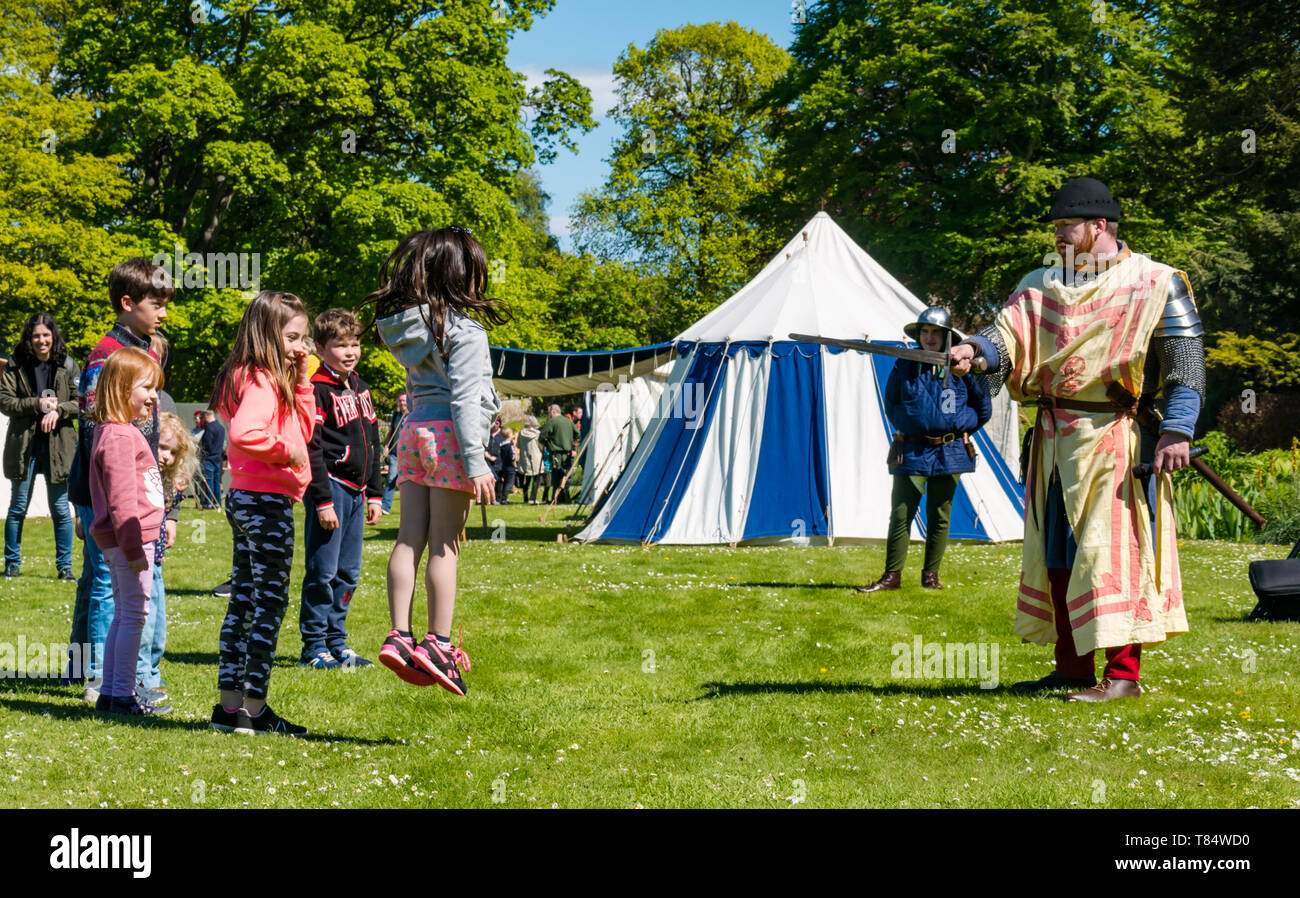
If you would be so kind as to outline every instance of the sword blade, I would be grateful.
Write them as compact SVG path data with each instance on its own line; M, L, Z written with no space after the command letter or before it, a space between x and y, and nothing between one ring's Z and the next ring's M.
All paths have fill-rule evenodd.
M948 358L944 353L874 343L862 340L848 340L810 335L790 333L789 338L797 341L814 343L875 354L918 361L939 366L947 366Z

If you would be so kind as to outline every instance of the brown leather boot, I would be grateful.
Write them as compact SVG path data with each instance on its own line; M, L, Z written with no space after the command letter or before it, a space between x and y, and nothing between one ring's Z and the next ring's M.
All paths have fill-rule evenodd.
M1068 701L1103 702L1121 698L1136 697L1141 696L1141 690L1137 681L1125 679L1114 679L1106 677L1095 686L1083 691L1070 693L1066 696Z
M942 589L944 588L940 582L937 571L922 571L921 580L923 588L934 589Z
M870 593L883 590L896 590L901 588L901 572L885 572L880 579L870 586L861 586L855 587L855 590L862 593Z

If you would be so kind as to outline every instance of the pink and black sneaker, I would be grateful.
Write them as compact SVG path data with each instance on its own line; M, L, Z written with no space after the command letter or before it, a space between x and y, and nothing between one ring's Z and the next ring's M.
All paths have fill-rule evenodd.
M441 682L437 679L412 662L416 653L422 651L411 638L402 637L395 629L390 632L379 653L379 661L393 671L404 681L419 686L429 686Z
M467 687L460 674L462 669L468 672L471 668L471 661L460 645L449 651L439 647L434 636L426 635L419 645L415 646L411 653L412 663L429 675L441 686L456 695L463 696L467 693Z

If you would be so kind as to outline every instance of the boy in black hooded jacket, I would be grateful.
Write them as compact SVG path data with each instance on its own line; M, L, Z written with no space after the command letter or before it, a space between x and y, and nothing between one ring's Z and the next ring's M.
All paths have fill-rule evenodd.
M306 574L302 591L300 621L303 649L300 666L323 669L372 665L347 646L346 616L360 576L364 524L376 524L381 516L382 489L378 427L370 390L354 371L360 356L360 325L350 311L333 308L317 317L313 330L321 365L312 378L317 410L316 425L308 448L313 478L306 495Z

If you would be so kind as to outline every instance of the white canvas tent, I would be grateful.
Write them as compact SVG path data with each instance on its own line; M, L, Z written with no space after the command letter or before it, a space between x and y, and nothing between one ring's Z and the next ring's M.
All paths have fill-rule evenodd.
M616 386L608 384L586 394L593 431L583 457L584 472L579 505L593 505L619 477L653 418L672 369L672 364L668 363L647 374L627 380Z
M887 527L891 477L883 464L891 433L884 411L883 392L893 359L789 340L790 332L900 342L904 327L926 307L846 235L825 213L819 213L747 286L676 338L677 358L655 414L622 476L577 539L694 544L884 538ZM1016 465L1014 413L1003 397L993 415L1004 427L1001 453L988 429L975 434L981 460L975 473L964 476L954 501L950 533L955 538L1010 540L1023 536L1023 499L1008 462ZM924 513L914 523L912 538L924 538Z

